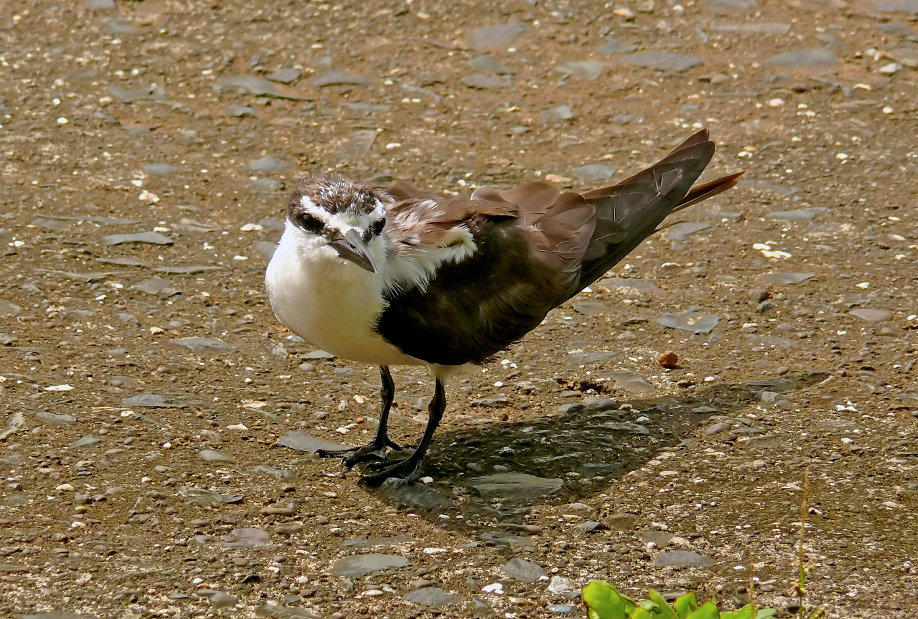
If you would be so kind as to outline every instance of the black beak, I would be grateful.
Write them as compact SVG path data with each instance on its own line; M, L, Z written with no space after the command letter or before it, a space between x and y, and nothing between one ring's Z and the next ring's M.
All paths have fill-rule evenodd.
M344 237L330 242L329 246L336 250L341 257L352 262L362 268L370 272L376 272L376 266L369 254L366 246L360 234L356 230L352 229L346 233Z

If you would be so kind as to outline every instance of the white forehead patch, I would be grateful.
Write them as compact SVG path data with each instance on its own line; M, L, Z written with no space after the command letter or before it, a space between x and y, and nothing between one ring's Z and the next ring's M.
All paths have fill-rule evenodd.
M375 209L368 214L358 215L346 212L333 214L324 208L314 203L307 194L300 197L300 204L305 211L323 223L327 228L336 229L343 234L352 229L361 231L368 229L371 224L385 217L385 209L382 203L377 199Z
M318 206L310 199L308 195L303 195L300 200L300 203L304 210L321 221L325 224L328 224L332 216L327 210Z

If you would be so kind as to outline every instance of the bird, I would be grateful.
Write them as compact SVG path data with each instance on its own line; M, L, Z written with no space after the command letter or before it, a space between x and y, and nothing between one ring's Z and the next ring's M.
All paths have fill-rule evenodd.
M598 279L657 229L668 215L733 187L743 171L695 185L716 150L705 128L685 140L663 159L619 183L580 193L565 191L541 179L505 190L484 186L465 196L437 195L403 183L365 183L334 174L305 177L298 183L287 202L285 228L264 276L270 305L280 322L303 339L340 358L378 366L381 380L379 424L373 439L366 445L317 452L320 456L341 458L348 467L364 462L362 482L375 486L392 477L409 483L421 477L421 464L446 408L446 381L457 369L470 364L481 365L537 327L550 312ZM409 455L388 437L387 425L395 391L390 365L426 365L435 380L424 433Z

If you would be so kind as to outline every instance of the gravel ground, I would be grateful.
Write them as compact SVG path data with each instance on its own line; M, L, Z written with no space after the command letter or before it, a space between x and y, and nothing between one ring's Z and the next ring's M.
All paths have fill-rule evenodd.
M0 165L0 238L5 276L0 285L0 615L48 617L583 617L578 590L593 578L605 578L630 593L694 591L732 606L748 599L749 565L755 566L755 600L792 614L803 498L808 604L825 605L829 617L918 617L918 368L918 196L912 186L918 170L918 1L624 0L620 2L363 2L38 0L0 5ZM280 328L266 303L262 273L280 232L286 194L304 174L333 170L364 179L399 178L436 191L456 192L541 178L580 190L631 174L704 125L720 146L707 177L747 169L738 188L680 214L680 223L647 241L599 283L549 315L542 326L495 361L453 380L445 419L426 462L427 485L366 489L342 465L310 454L318 443L364 443L376 428L377 370L332 358ZM432 386L423 370L398 368L392 436L405 443L420 435ZM668 350L679 356L675 368L662 368L657 357Z

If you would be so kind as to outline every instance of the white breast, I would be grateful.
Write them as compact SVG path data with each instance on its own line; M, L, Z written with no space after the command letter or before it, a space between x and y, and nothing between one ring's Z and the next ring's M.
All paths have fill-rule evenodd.
M298 335L315 345L341 358L379 365L420 364L424 362L402 353L372 329L385 304L381 294L382 278L340 258L333 249L288 223L275 253L266 271L266 284L272 308L280 321Z

